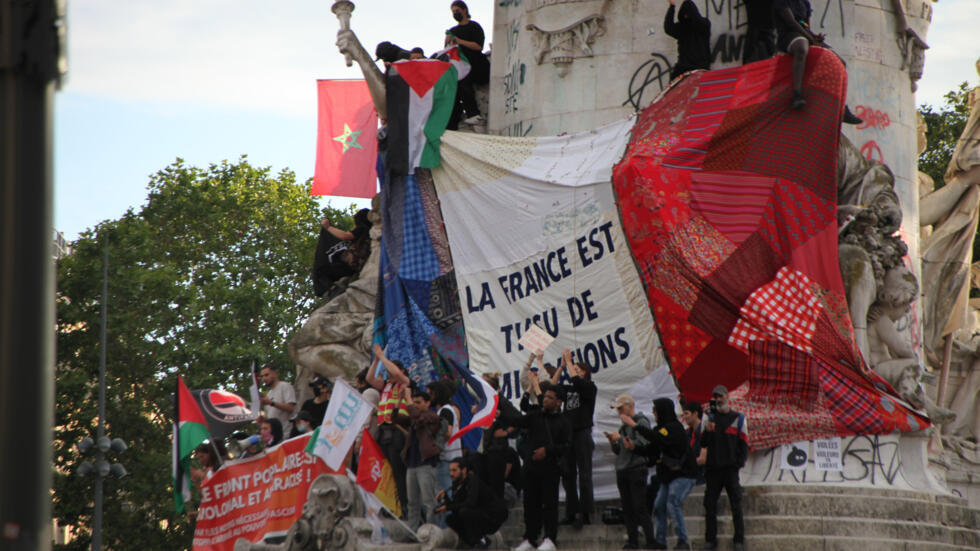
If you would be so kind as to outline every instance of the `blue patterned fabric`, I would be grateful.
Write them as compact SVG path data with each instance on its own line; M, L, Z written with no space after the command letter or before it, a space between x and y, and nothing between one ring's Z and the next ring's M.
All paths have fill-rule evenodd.
M379 283L374 330L374 342L385 346L387 358L399 361L405 366L410 379L423 388L433 381L448 378L458 381L461 387L454 398L462 413L461 426L469 422L473 398L461 384L469 372L463 324L455 278L451 264L440 261L440 251L448 251L448 244L431 177L425 169L419 169L419 175L403 176L385 172L381 193L382 243L380 254ZM479 447L481 430L474 430L462 437L463 445L471 449Z

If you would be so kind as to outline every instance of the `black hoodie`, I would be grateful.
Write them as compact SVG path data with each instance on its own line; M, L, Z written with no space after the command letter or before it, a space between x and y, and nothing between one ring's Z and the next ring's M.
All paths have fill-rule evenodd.
M685 72L696 69L709 69L711 61L710 36L710 20L706 17L702 17L692 0L684 0L679 9L677 21L674 22L675 6L669 6L664 20L664 29L667 34L677 40L678 58L671 72L671 78L675 78Z
M690 452L686 431L676 416L673 400L667 398L659 398L654 401L654 412L656 416L656 426L651 429L642 425L638 425L634 428L651 443L641 449L640 453L656 460L656 465L658 481L662 484L666 484L680 477L695 478L697 473L695 458Z

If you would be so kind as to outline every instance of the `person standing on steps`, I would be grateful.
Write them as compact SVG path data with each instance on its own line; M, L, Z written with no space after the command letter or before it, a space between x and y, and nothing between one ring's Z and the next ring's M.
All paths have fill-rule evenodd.
M646 548L654 548L655 542L652 520L645 498L648 463L646 457L637 452L637 448L644 448L648 442L638 431L635 426L631 427L624 422L617 433L605 432L616 458L615 464L617 487L619 491L628 540L622 549L639 549L639 528L642 527L646 542ZM619 415L629 417L640 427L650 428L649 420L641 413L636 412L634 399L628 394L622 394L616 398L610 407L616 410Z
M702 424L702 449L697 461L699 465L704 465L706 484L704 497L705 519L705 544L701 550L714 550L718 548L717 535L717 503L723 488L728 495L734 528L734 551L744 551L744 524L741 506L742 490L739 479L739 471L746 463L748 452L748 435L745 415L731 409L727 388L719 384L713 390L707 422Z

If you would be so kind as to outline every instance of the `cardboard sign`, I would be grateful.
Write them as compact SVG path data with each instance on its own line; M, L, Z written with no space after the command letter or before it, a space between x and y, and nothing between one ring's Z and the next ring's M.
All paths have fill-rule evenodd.
M519 340L518 344L540 356L555 339L551 335L537 325L531 325L522 336Z

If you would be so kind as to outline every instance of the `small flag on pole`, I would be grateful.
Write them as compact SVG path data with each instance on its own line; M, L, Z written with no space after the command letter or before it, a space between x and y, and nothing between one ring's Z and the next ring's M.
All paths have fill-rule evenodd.
M378 119L367 85L364 80L319 80L317 84L318 94L318 126L315 170L311 195L326 195L367 198L373 198L377 189L377 141Z
M395 483L394 475L390 464L383 454L379 446L366 429L362 433L361 445L356 482L364 490L375 497L397 517L401 517L401 509L397 496L397 487Z
M175 395L175 412L173 428L173 476L175 504L178 513L184 512L186 503L191 499L189 470L190 455L197 446L209 438L209 431L205 418L198 405L179 375Z

